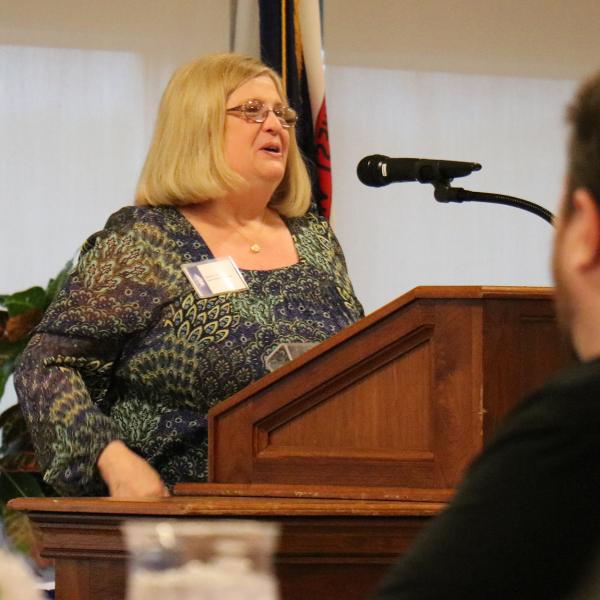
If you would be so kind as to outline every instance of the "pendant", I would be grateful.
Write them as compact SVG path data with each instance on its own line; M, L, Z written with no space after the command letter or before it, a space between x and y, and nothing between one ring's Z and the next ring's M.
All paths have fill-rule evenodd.
M252 243L249 248L252 253L258 253L260 252L262 248L261 247L258 243Z

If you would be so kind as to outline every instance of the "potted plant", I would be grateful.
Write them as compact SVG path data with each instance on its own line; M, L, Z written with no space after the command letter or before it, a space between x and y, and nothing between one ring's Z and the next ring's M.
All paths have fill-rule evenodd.
M29 521L24 514L9 510L7 504L10 499L22 496L44 496L52 493L51 488L43 481L35 460L32 444L20 406L13 405L0 414L0 519L7 535L17 549L35 556L36 552L35 538ZM35 327L53 298L64 282L70 270L72 262L70 260L56 278L50 280L45 289L38 286L16 293L0 296L0 400L3 395L7 381L14 369L16 361L28 342Z

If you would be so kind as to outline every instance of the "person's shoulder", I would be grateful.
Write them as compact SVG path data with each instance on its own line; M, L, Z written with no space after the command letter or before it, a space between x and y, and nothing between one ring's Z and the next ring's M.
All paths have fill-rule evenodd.
M551 401L556 410L576 418L586 415L590 418L594 418L600 421L600 358L592 361L578 364L561 371L551 378L541 390L541 394Z
M286 220L292 229L298 232L313 232L328 235L332 233L331 227L328 221L324 217L310 211L301 216L295 217L288 217Z
M589 361L576 363L559 371L548 379L544 387L550 390L576 389L600 386L600 357Z
M149 238L155 239L157 231L164 231L168 229L169 223L173 221L175 217L174 213L175 209L171 207L135 206L125 206L110 215L103 228L89 236L82 246L80 253L84 254L92 248L107 243L115 244L120 242L128 245L135 244L142 244Z
M600 426L600 362L572 367L555 375L542 387L519 402L486 443L484 449L473 461L466 477L460 486L462 491L455 499L454 505L467 506L475 499L478 503L481 498L493 503L503 495L509 496L517 489L528 498L549 487L556 493L556 483L562 480L565 490L570 486L577 486L582 477L590 481L593 475L593 485L600 491L600 478L590 464L600 452L600 438L597 433Z
M106 222L105 229L110 231L121 232L145 226L162 226L173 218L174 207L159 206L157 207L151 206L125 206L111 215Z
M308 211L304 214L299 216L291 217L285 217L288 222L301 224L305 225L312 224L324 221L326 222L324 218L312 211Z
M507 417L501 426L496 438L510 437L516 432L527 432L532 433L557 429L565 433L572 431L575 436L583 435L587 431L596 432L600 426L600 359L586 363L582 363L563 370L554 375L539 389L522 400Z
M577 406L587 406L595 410L600 414L600 374L600 359L577 364L564 369L551 376L541 388L530 396L529 401L532 407L542 404L552 405L558 410L563 410L570 413L577 410ZM578 405L573 404L573 399L578 399Z

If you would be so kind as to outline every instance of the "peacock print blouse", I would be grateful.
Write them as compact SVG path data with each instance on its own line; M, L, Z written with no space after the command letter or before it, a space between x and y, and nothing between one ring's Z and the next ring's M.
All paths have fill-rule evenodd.
M207 468L207 413L210 408L267 373L265 358L282 342L320 342L361 318L364 312L354 294L339 244L326 221L313 215L285 220L294 240L300 261L292 266L267 271L241 270L249 290L201 299L180 269L182 264L215 258L193 226L173 207L125 207L110 217L104 229L90 237L83 245L79 260L64 288L56 296L22 356L15 375L15 385L46 481L63 495L101 495L107 492L95 465L100 452L110 442L118 438L151 463L168 486L180 481L205 480Z

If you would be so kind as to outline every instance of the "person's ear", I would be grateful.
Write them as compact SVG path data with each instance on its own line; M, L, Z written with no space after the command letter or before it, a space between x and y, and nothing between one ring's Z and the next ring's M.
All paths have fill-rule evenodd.
M568 228L570 232L571 242L569 251L571 254L572 264L576 267L586 270L600 265L600 212L599 207L589 190L582 188L578 188L573 193L571 200L573 208L568 219Z

